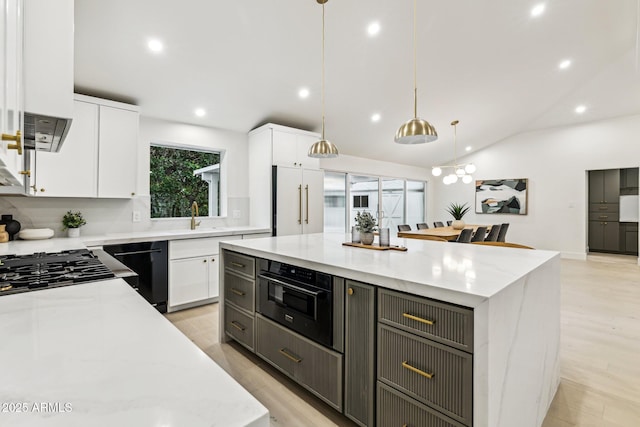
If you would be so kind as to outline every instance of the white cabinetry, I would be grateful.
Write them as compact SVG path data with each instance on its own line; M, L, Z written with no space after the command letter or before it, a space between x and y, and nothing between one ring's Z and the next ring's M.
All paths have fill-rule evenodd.
M267 124L249 132L249 163L250 225L267 228L275 226L278 235L314 232L323 232L323 174L319 167L319 160L307 156L309 147L321 137L315 133L273 124Z
M220 237L189 239L171 241L169 245L169 311L173 311L204 303L214 302L219 296L219 242L223 241L243 239L241 235Z
M136 106L109 101L81 95L76 95L73 114L73 124L65 141L63 148L59 153L35 152L35 164L32 171L34 185L31 189L32 193L40 197L88 197L111 198L129 198L133 196L136 188L139 114Z

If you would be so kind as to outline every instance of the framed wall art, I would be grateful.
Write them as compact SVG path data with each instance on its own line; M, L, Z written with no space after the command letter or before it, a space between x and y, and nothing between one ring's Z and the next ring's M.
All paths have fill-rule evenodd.
M475 212L479 214L504 214L527 215L527 203L528 179L497 179L495 180L477 180L476 185Z

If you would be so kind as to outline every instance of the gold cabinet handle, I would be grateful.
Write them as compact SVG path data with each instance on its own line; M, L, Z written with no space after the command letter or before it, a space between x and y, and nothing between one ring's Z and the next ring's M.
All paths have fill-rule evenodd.
M353 288L348 288L348 292L347 290L348 295L350 295L350 296L354 294L354 292Z
M608 217L608 215L602 215L598 217L602 219L607 219Z
M299 191L299 216L298 223L301 224L302 224L302 185L299 185L298 189Z
M426 378L431 379L433 378L435 374L433 373L428 373L410 365L407 361L403 361L405 362L402 362L402 367L418 374Z
M35 185L31 185L30 188L32 188L35 193L39 192L38 191L37 187Z
M231 324L234 327L239 330L243 332L247 329L246 328L242 326L242 325L235 321L232 321Z
M243 268L246 266L243 264L235 262L231 262L231 265L239 268Z
M296 363L299 363L303 360L301 359L296 357L287 352L285 348L281 348L280 350L279 348L279 353L283 355L289 359Z
M426 324L430 325L434 325L435 321L424 319L410 314L405 312L404 314L403 312L403 317L416 321Z
M13 149L17 150L19 155L23 154L22 140L21 131L16 131L15 135L4 134L3 132L2 136L2 140L5 141L15 141L15 143L6 145L8 149Z
M41 188L40 191L41 192L45 192L45 188Z
M309 186L307 185L305 186L306 196L306 214L305 223L308 224L309 222Z
M600 206L599 209L602 210L606 210L609 208L606 206Z
M19 171L19 174L29 176L27 177L31 177L31 171L29 170L22 170L24 171Z
M245 296L245 292L240 291L235 288L231 288L231 292L239 296Z

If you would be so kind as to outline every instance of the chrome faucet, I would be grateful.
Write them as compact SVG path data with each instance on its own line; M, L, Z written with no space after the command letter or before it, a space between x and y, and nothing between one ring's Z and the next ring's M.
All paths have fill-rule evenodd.
M196 201L193 201L192 205L191 206L191 217L190 228L191 230L195 230L197 226L199 226L201 222L199 221L196 222L195 217L199 216L198 210L198 206ZM195 216L194 214L195 211Z

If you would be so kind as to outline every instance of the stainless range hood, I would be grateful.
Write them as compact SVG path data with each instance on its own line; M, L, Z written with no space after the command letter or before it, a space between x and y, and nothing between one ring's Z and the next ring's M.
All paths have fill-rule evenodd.
M23 139L24 149L52 152L59 152L71 126L72 119L67 119L41 115L24 112L24 128Z

